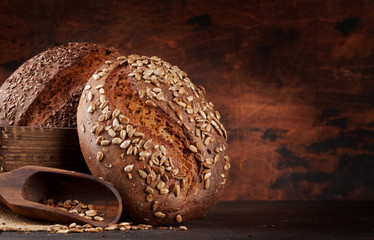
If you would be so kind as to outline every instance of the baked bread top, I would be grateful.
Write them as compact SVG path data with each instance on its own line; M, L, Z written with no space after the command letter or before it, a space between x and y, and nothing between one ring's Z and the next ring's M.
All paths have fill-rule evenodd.
M13 125L24 126L70 127L76 127L76 110L82 90L86 82L95 70L107 60L115 58L118 56L117 50L99 45L87 43L68 43L45 51L33 57L20 66L4 83L0 89L0 101L2 104L0 107L0 126L9 126Z
M220 114L213 109L213 103L206 101L204 88L195 86L190 80L186 73L157 57L131 55L127 57L120 57L115 61L108 61L95 72L87 82L79 103L77 116L79 139L83 155L92 174L112 183L120 193L123 199L125 215L129 216L135 221L159 225L179 223L204 216L216 203L227 178L230 162L227 152L227 133L220 121Z

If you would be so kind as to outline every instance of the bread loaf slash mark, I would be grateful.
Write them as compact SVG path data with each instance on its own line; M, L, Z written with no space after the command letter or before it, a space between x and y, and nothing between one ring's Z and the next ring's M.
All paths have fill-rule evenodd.
M174 147L186 161L180 161L184 172L187 173L193 169L193 164L196 164L193 157L187 147L186 141L187 137L185 136L181 127L173 122L175 121L169 117L167 113L161 113L162 109L148 106L140 98L137 94L137 90L135 86L130 84L126 76L130 73L129 69L125 69L116 67L118 68L112 70L108 79L112 78L117 80L115 81L108 81L105 86L105 92L109 101L113 101L113 105L127 114L131 122L135 125L137 124L146 127L156 138L160 137L160 138L174 146Z

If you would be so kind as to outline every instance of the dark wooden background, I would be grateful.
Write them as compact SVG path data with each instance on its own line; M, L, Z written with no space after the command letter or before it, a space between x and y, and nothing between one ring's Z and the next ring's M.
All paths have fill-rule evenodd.
M23 62L38 53L56 45L77 41L100 43L119 48L126 54L135 53L147 55L156 55L186 71L194 82L206 88L208 99L212 101L223 116L223 121L229 132L230 156L232 160L231 178L221 200L296 200L331 199L374 200L374 1L365 0L330 0L273 1L269 0L215 1L137 1L93 0L89 1L1 0L0 5L0 84Z

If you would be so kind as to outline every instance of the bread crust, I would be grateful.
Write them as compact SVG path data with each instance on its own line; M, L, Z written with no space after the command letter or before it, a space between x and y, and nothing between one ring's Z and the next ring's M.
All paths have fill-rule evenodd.
M119 55L117 50L112 48L107 48L101 45L86 43L68 43L45 51L35 56L27 61L16 70L4 83L0 89L0 101L2 104L0 107L0 126L33 126L56 127L76 127L76 111L81 93L86 82L89 77L101 64L107 60L115 58Z
M82 94L78 108L77 117L79 139L83 155L92 174L112 183L120 193L123 199L125 217L130 217L132 221L143 222L154 225L175 224L202 217L215 205L227 179L230 162L227 152L227 133L220 121L219 113L213 110L213 104L205 99L205 88L195 86L183 71L156 57L131 55L127 57L120 57L115 61L108 62L102 66L90 77Z

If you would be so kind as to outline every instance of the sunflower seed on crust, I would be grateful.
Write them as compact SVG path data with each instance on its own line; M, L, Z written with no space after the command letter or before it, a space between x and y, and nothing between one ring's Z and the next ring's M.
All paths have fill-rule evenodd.
M151 174L147 175L146 182L149 186L151 184L153 180L151 175L149 175Z
M119 145L121 144L123 140L120 138L117 137L112 139L112 144Z
M100 143L101 146L106 146L110 144L110 141L108 140L102 140Z
M134 135L135 137L139 137L143 138L144 137L144 133L140 132L135 132Z
M161 174L161 180L162 178L163 182L166 182L166 184L169 180L169 176L168 178L167 174L163 174L162 176Z
M88 91L87 98L89 101L92 101L93 97L93 95L91 91L89 93Z
M182 107L186 107L188 105L186 103L179 101L178 100L177 104Z
M228 162L226 165L225 163L224 170L226 171L230 169L231 166Z
M180 188L181 190L180 185L176 185L175 187L174 194L177 198L180 194Z
M106 99L105 95L100 95L99 100L102 105L104 102L107 102Z
M204 142L204 145L207 146L208 146L211 140L211 137L207 137Z
M114 118L117 118L120 114L120 110L119 109L115 109L112 114L113 119Z
M183 116L179 110L176 110L175 113L179 120L183 121Z
M147 173L146 172L142 170L138 170L138 172L141 178L145 179L147 177Z
M152 202L153 201L153 197L152 194L148 194L146 197L146 201L148 202Z
M154 190L150 187L148 185L144 191L149 194L154 194Z
M157 94L156 99L159 100L164 100L165 98L163 92L161 92Z
M134 166L134 164L129 164L131 165L127 165L124 169L125 172L129 172L132 171L132 170Z
M148 157L152 154L151 153L147 151L143 151L139 153L139 157Z
M92 76L94 80L99 80L100 76L97 74L93 74Z
M120 144L120 148L125 149L130 146L131 142L131 140L127 140L125 141Z
M214 158L214 163L218 162L219 158L219 154L216 154Z
M206 180L210 178L211 176L211 172L209 172L204 175L204 180Z
M160 190L165 186L165 182L161 181L157 183L156 187L159 191Z
M115 127L119 125L119 121L118 118L114 118L113 123L113 127Z
M154 201L152 205L152 210L155 211L158 207L159 204L158 201Z
M144 144L143 147L145 150L146 150L152 147L152 139L147 140Z
M189 150L190 150L195 153L197 153L197 149L196 146L192 145L189 145Z
M105 115L103 114L98 117L98 121L101 122L105 121Z
M126 138L126 134L127 134L126 130L121 130L120 133L120 137L124 140Z
M120 56L116 58L118 59L116 60L120 61L127 60L127 57L125 56Z
M123 125L119 125L121 124L118 125L114 127L114 131L117 132L121 131L123 129Z
M91 103L87 109L87 112L92 113L95 111L95 105Z
M123 124L128 124L129 122L129 118L128 118L125 116L121 114L119 116L119 121Z
M133 126L129 124L129 125L126 126L126 129L127 133L128 133L133 130Z
M96 139L95 143L96 141L96 145L100 145L101 141L105 139L101 136L100 136Z
M169 188L169 192L172 193L174 192L176 188L176 184L171 184Z
M116 132L112 129L110 129L109 128L108 133L111 137L115 137L116 136Z
M165 146L161 145L160 148L162 154L165 155L166 155L166 150Z
M137 154L138 148L135 146L133 148L133 153L132 153L135 157Z
M149 100L147 100L146 103L146 105L153 107L157 107L157 106L153 101Z
M103 84L100 84L96 86L95 89L98 90L103 87Z
M165 216L165 214L161 212L155 212L154 215L155 216L158 218L164 218Z
M85 131L85 127L82 123L80 126L80 129L83 134Z
M199 153L195 153L194 155L195 159L201 162L203 162L203 156Z
M177 215L175 219L178 223L181 223L183 220L181 215Z
M98 107L101 109L103 109L107 106L107 102L105 102L101 103L102 104Z
M208 179L207 178L204 182L204 188L207 189L209 188L210 184L210 180Z
M161 188L159 191L159 192L161 195L165 195L165 194L169 193L169 189L165 188Z
M215 161L211 158L206 158L204 162L208 164L213 164L214 162Z
M97 161L100 162L102 161L104 156L103 152L99 152L101 151L97 152Z

